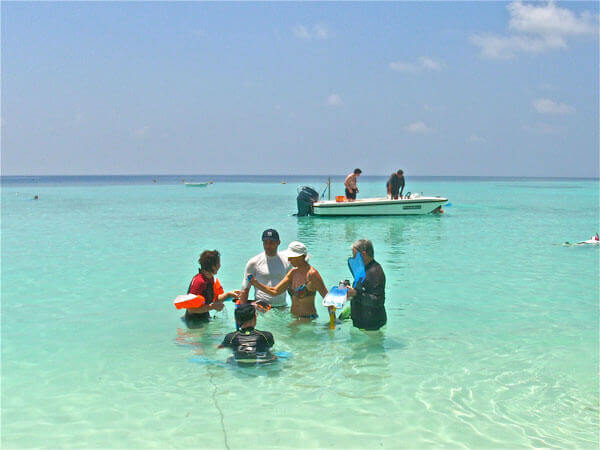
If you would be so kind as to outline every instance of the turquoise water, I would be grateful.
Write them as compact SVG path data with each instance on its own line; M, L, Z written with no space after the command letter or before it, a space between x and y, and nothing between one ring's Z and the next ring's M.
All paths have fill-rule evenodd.
M187 188L163 177L154 184L150 178L86 180L5 179L2 188L2 406L1 443L3 448L199 448L236 448L561 447L598 448L599 440L599 248L561 246L563 242L584 240L600 229L598 180L407 179L408 190L449 197L452 205L440 216L367 218L294 218L297 178L287 184L265 178L218 180L207 188ZM259 317L258 328L274 332L277 350L292 355L267 368L237 368L224 364L229 352L215 349L225 333L233 330L233 306L229 304L206 329L187 331L171 300L186 291L202 249L219 249L222 254L221 282L227 290L240 288L245 261L261 251L260 233L271 226L279 230L283 245L298 239L308 246L312 261L330 287L349 275L346 263L352 242L359 238L370 238L387 276L386 301L388 323L381 333L365 334L346 323L332 331L326 327L327 315L318 298L319 319L314 324L294 325L287 311L273 311ZM381 195L386 180L362 178L359 185L363 197ZM335 180L333 194L341 194L341 183Z

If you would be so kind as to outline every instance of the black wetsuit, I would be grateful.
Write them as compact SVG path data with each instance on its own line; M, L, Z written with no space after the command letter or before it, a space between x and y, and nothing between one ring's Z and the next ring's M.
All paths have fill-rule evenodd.
M356 287L357 293L351 300L351 316L354 326L361 329L370 330L377 330L386 324L387 318L386 312L384 307L385 299L385 275L379 263L373 260L365 266L366 279Z
M404 189L405 183L404 177L397 174L398 173L393 173L388 180L387 185L390 189L390 193L393 199L397 199L401 188Z
M270 353L270 349L274 344L274 339L272 334L267 331L256 330L252 327L248 327L226 335L221 345L233 349L235 360L239 362L258 362L268 360L272 360L274 356Z

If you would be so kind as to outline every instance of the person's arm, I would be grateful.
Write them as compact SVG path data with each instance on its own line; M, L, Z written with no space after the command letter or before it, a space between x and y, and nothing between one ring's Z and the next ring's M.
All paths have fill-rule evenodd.
M244 273L244 277L242 283L242 288L239 295L239 299L241 304L248 302L248 298L251 285L248 280L248 276L252 275L254 279L256 276L256 267L255 263L252 258L246 265Z
M314 291L318 291L323 298L327 295L328 291L320 274L314 267L311 267L307 275L307 281L306 285L309 290Z
M274 339L273 334L267 331L261 331L260 333L262 334L265 340L266 344L266 345L269 349L274 346Z
M403 190L405 186L405 181L403 176L400 181L400 189L399 198L402 198Z
M192 314L200 314L208 312L212 310L215 310L220 311L224 308L224 303L220 301L215 301L213 303L196 308L187 308L187 311Z
M224 338L222 342L218 347L218 349L227 348L227 347L231 347L232 342L235 335L235 333L228 333Z
M381 266L376 266L367 271L365 281L363 285L358 287L360 291L362 288L362 298L361 302L365 305L372 306L383 306L383 302L385 297L385 275Z
M273 287L267 286L257 281L255 277L250 280L250 284L256 288L272 296L276 296L286 291L290 283L291 277L293 270L288 272L281 282L277 285Z
M219 302L223 302L229 299L230 298L239 298L241 295L243 291L239 290L235 290L233 291L232 291L221 294L217 297L217 301Z

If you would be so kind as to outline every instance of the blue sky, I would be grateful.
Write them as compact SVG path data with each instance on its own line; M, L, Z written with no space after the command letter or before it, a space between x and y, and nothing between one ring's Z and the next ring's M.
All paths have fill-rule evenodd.
M343 174L358 166L368 175L384 175L402 167L407 175L554 176L599 177L599 75L598 2L540 2L284 3L2 3L2 174Z

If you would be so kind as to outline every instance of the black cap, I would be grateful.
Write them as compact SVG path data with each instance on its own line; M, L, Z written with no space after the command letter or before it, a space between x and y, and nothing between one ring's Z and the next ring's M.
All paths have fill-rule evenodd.
M273 229L268 229L263 232L262 236L262 240L269 240L278 241L280 240L279 235L277 231Z
M245 303L238 306L235 310L235 316L236 322L240 325L247 322L251 320L255 317L256 313L255 307L249 303Z

